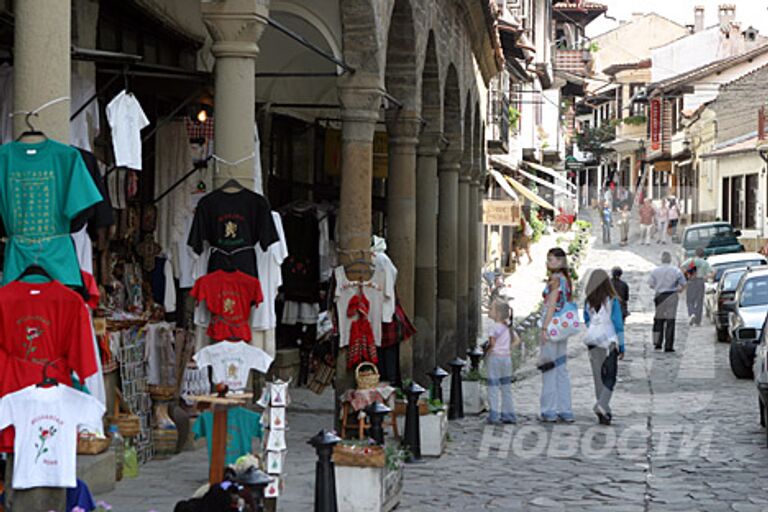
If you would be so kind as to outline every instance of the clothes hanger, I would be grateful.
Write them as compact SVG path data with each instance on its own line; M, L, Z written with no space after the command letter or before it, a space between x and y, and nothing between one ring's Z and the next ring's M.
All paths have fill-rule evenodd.
M51 281L54 280L47 270L41 266L37 264L30 264L16 279L16 281L21 281L25 277L36 275L44 277Z
M230 179L226 181L223 185L218 188L218 190L230 189L235 188L239 191L244 189L243 185L238 181L234 178L230 178Z
M44 132L35 129L30 120L31 116L38 114L34 112L28 112L25 116L25 122L28 128L28 129L20 134L16 140L17 142L26 137L41 137L45 140L48 140L48 138Z
M43 378L41 382L35 385L39 388L51 386L58 386L58 382L55 378L48 376L47 371L48 367L54 362L49 361L44 364L43 370Z

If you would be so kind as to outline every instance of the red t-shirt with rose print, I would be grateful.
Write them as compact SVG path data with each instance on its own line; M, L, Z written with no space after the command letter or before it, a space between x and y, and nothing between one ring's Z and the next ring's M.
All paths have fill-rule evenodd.
M236 340L251 341L251 332L249 321L250 310L252 305L258 306L263 300L261 285L258 279L239 271L229 272L217 270L198 279L190 293L199 302L204 302L211 315L211 320L207 333L212 339L219 341L226 340Z

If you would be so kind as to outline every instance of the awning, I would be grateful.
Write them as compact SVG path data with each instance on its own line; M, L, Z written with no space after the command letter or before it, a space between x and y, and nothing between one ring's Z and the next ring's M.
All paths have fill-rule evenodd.
M527 178L541 185L549 188L556 192L566 195L570 197L575 197L575 194L571 191L558 185L554 184L522 170L523 169L518 169L518 172Z
M510 177L505 176L506 180L518 191L527 199L543 208L549 209L554 211L555 209L550 203L545 200L534 193L522 184Z
M515 192L511 185L505 180L503 175L499 172L493 169L489 169L490 173L502 189L515 201L519 201L519 196Z
M562 182L567 186L569 186L575 189L576 185L569 181L567 179L563 174L558 172L551 168L541 165L527 161L523 161L523 163L535 170L545 173Z
M504 155L492 155L491 160L492 162L507 168L507 169L518 172L527 178L541 185L549 188L558 193L560 193L570 197L575 197L575 194L571 191L559 185L549 182L522 170L510 159ZM536 168L548 169L546 171L553 173L557 179L562 179L562 177L557 175L552 169L537 165ZM532 165L528 162L523 162L529 165Z

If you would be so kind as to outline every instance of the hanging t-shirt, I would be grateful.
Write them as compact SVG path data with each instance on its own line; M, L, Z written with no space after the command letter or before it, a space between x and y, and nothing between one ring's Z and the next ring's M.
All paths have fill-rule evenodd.
M262 350L242 341L236 342L223 341L203 348L194 355L194 360L199 367L205 367L209 366L212 368L213 380L215 384L225 384L233 391L239 391L245 389L250 370L254 369L262 373L266 373L273 361L272 357Z
M320 264L319 239L319 228L315 209L311 208L301 211L293 208L283 214L283 223L288 249L288 256L282 264L283 283L282 290L286 300L299 302L314 303L319 302Z
M72 220L70 230L73 234L87 225L89 232L93 236L98 228L108 227L115 223L115 218L113 209L109 195L109 191L101 172L98 161L94 155L89 151L80 148L76 148L80 154L86 167L98 190L103 199L79 213L76 218Z
M116 166L125 167L136 170L142 170L142 155L141 130L150 124L136 97L133 94L123 90L107 105L106 110L107 119L110 125Z
M14 392L25 387L42 381L44 364L51 362L46 373L64 384L71 384L71 373L74 369L82 382L97 372L95 346L88 312L81 296L56 281L38 284L14 281L0 289L0 353L8 355L0 383L0 396ZM13 444L13 433L9 428L0 434L0 451L11 451Z
M196 254L201 255L204 250L204 243L208 242L212 249L208 265L208 271L234 268L252 276L258 277L254 246L258 243L265 252L268 247L278 240L278 235L272 219L269 202L262 196L244 188L238 192L228 193L217 189L201 199L197 206L188 242Z
M204 302L211 315L211 320L207 333L213 340L238 339L250 341L251 337L251 330L248 322L251 306L260 304L263 300L262 290L259 280L240 271L228 272L219 270L198 279L190 293L198 302Z
M264 300L251 314L251 326L257 330L264 330L275 329L277 322L276 317L275 302L279 288L282 284L281 265L287 256L288 252L283 229L281 217L277 212L272 212L272 217L279 239L265 251L256 246L257 263Z
M261 414L240 407L227 410L227 442L225 460L225 465L233 465L240 456L252 453L252 438L262 438ZM201 414L194 423L192 430L196 438L207 437L209 458L212 452L213 432L213 415L209 410Z
M356 317L350 317L346 314L348 310L349 301L362 290L370 305L368 317L374 336L376 346L381 346L383 309L385 300L389 300L386 274L377 266L370 280L363 283L349 281L342 265L333 270L336 283L335 292L335 301L337 305L339 330L340 338L339 342L342 347L349 346L351 326Z
M32 385L0 399L0 430L10 426L15 426L13 489L26 489L38 487L76 487L76 455L78 426L85 426L91 431L102 432L102 418L106 408L93 397L63 385L44 388Z
M38 143L11 142L0 147L0 212L9 241L6 245L3 279L7 283L17 278L27 266L36 263L45 268L53 278L67 285L81 285L80 270L74 246L70 236L70 223L79 213L102 199L77 150L49 139Z

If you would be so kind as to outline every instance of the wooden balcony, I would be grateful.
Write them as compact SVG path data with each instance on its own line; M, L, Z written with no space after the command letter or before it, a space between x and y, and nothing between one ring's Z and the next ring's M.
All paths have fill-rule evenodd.
M559 72L568 72L580 76L591 76L593 72L593 60L591 51L578 49L573 50L569 49L556 49L555 54L555 73Z

